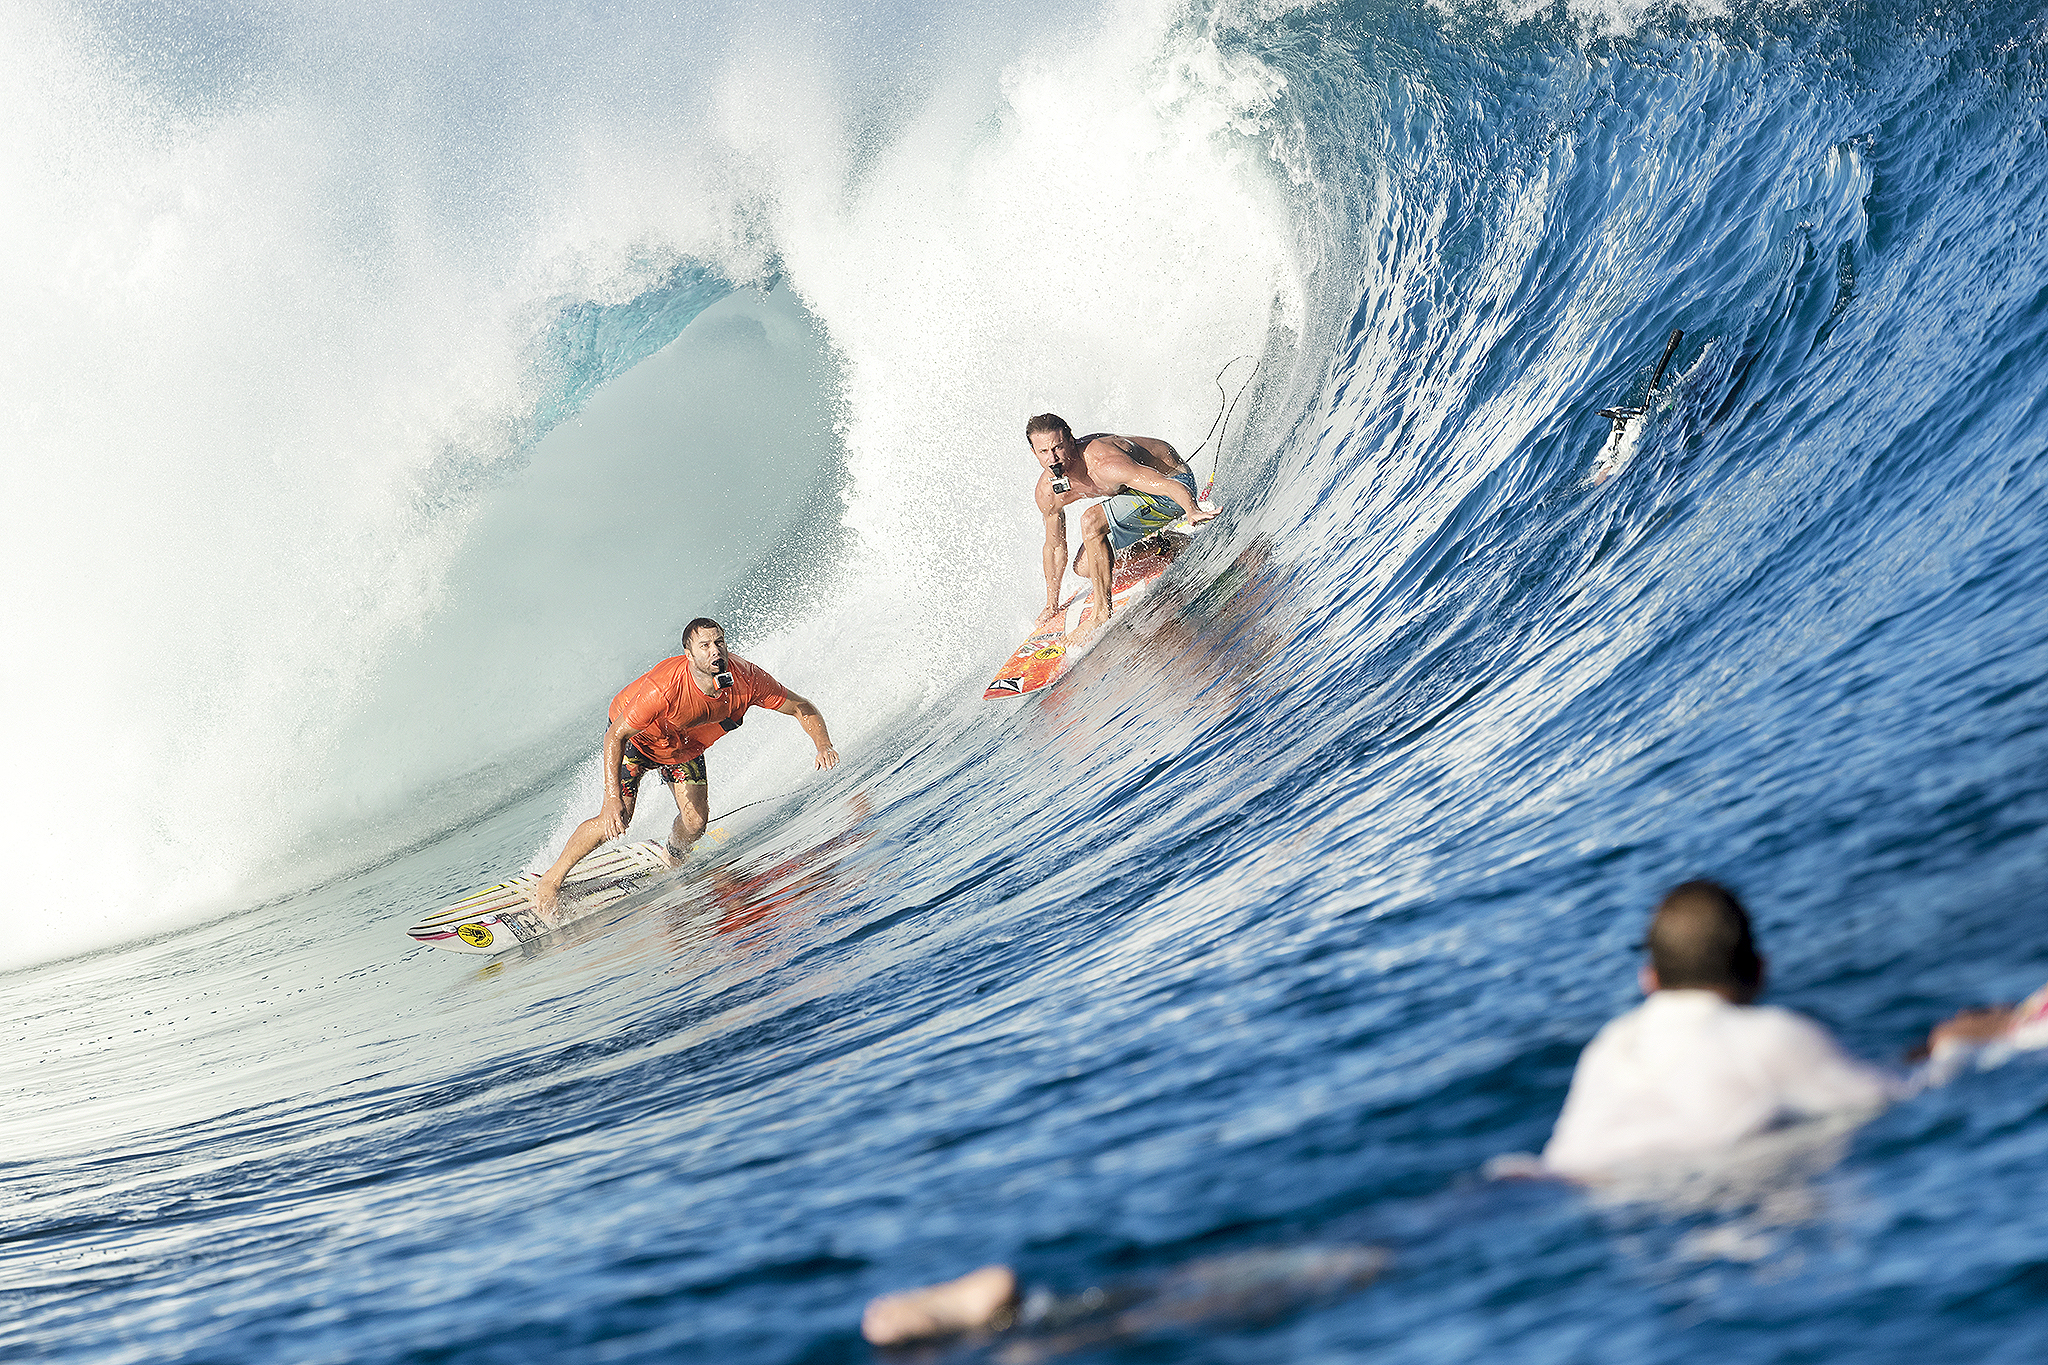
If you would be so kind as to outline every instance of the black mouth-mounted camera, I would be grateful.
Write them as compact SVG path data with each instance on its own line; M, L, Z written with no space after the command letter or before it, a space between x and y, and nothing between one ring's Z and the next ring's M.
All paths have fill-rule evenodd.
M1071 490L1071 482L1066 474L1063 463L1060 459L1055 458L1050 465L1051 485L1052 491L1056 494L1064 494Z
M715 659L714 683L720 692L729 691L733 686L734 682L725 653L721 649ZM722 730L728 733L740 727L743 722L743 716L735 716L718 722Z

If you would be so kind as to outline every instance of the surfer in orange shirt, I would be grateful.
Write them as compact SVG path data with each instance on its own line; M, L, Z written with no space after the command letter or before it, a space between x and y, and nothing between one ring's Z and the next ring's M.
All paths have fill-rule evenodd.
M1170 443L1158 438L1099 434L1077 439L1064 419L1047 412L1029 419L1026 436L1043 471L1034 493L1046 532L1043 559L1048 604L1036 623L1041 629L1060 613L1060 590L1068 562L1065 508L1079 499L1105 499L1086 509L1081 520L1082 545L1074 563L1076 573L1091 580L1090 612L1069 637L1077 645L1108 621L1114 609L1111 586L1116 556L1139 540L1184 516L1191 526L1217 515L1200 507L1193 472Z
M608 708L611 724L604 737L604 771L611 776L600 812L575 828L561 855L535 886L534 899L543 917L552 925L563 880L574 865L600 844L623 834L632 820L640 781L649 770L658 770L676 798L678 812L664 852L674 867L702 833L708 818L708 778L703 753L724 734L739 727L749 706L773 710L797 719L817 747L816 769L830 769L839 761L824 719L814 704L788 690L760 667L726 653L723 627L708 618L696 618L684 629L684 654L664 660L619 693Z

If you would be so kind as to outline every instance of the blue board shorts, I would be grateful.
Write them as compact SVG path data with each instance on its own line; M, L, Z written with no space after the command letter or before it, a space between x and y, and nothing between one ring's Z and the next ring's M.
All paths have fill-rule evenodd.
M1113 551L1120 554L1138 540L1159 530L1186 515L1181 506L1168 497L1128 491L1106 499L1104 505L1108 521L1109 540ZM1185 470L1171 476L1188 490L1191 503L1198 503L1198 495L1191 470Z

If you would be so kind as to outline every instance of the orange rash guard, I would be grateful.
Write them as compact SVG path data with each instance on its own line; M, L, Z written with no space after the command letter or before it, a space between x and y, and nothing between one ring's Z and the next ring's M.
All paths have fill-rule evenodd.
M734 686L708 698L691 678L687 656L667 658L618 693L609 707L609 719L626 723L638 731L630 742L655 764L672 765L693 761L726 732L719 722L739 719L748 707L778 708L787 700L787 692L767 671L731 654L726 655Z

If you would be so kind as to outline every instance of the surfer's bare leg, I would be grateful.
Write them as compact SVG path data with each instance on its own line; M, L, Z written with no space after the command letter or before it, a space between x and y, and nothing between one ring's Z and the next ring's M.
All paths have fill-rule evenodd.
M679 782L671 787L678 809L666 851L672 866L677 865L702 834L708 821L708 783Z
M1076 572L1088 578L1091 584L1090 609L1069 635L1070 643L1078 645L1109 620L1114 610L1112 587L1115 556L1109 541L1107 515L1099 502L1087 510L1081 521L1082 543L1075 565Z
M994 1325L1017 1300L1017 1278L1008 1265L989 1265L949 1282L878 1297L867 1305L862 1318L862 1335L873 1345L886 1346L958 1334Z
M560 857L542 876L534 891L534 900L541 917L550 925L554 925L561 886L569 871L595 848L630 825L637 800L637 784L621 784L618 790L622 819L619 829L615 833L604 812L579 824L571 834Z

